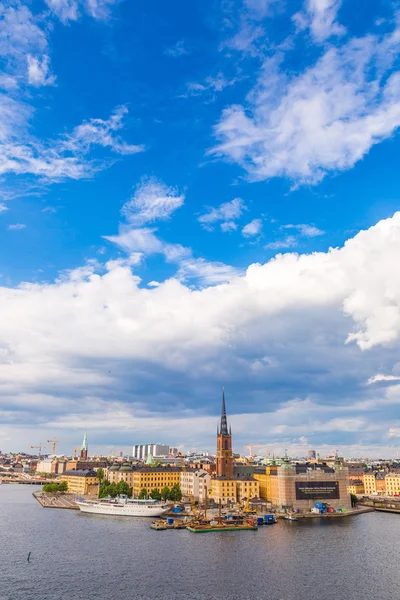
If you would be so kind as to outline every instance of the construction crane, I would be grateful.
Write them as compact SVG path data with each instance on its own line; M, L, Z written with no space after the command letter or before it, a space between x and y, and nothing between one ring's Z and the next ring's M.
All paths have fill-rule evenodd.
M80 445L79 447L74 448L73 451L73 458L77 458L77 451L80 451L81 449Z
M39 449L39 456L41 456L42 448L46 447L41 444L43 443L41 443L37 446L35 446L31 445L30 448L33 449L37 449L35 448Z
M249 449L250 453L250 458L253 458L253 448L264 448L266 447L265 443L264 445L258 444L250 444L246 446L244 446L244 448Z
M56 451L56 444L59 443L65 442L69 442L69 440L59 440L55 437L51 440L46 440L47 443L51 443L52 445L52 454L55 455Z

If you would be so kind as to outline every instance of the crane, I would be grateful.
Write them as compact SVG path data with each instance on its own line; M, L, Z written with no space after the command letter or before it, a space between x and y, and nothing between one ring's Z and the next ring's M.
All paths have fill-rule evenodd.
M77 458L77 451L82 449L81 448L80 446L73 449L73 457L76 458Z
M253 448L264 448L266 447L265 443L264 445L260 444L250 444L246 446L244 446L244 448L249 449L250 453L250 458L253 458Z
M37 446L35 446L31 445L30 448L33 449L37 449L35 448L39 449L39 456L41 456L42 448L46 447L41 444L43 443L41 443Z
M69 442L69 440L59 440L55 437L51 440L46 440L47 442L52 444L52 454L55 455L56 451L56 444L59 443L65 442Z

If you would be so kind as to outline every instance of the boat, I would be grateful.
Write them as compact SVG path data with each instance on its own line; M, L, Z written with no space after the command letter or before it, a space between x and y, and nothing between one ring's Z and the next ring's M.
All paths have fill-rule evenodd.
M167 527L165 523L157 522L153 522L150 526L151 529L156 530L167 530Z
M254 521L245 521L242 523L213 522L209 523L190 523L187 527L188 530L194 533L211 532L243 531L257 531L258 529L257 523Z
M275 524L278 522L276 518L273 514L267 514L269 515L264 515L263 521L264 525L270 525Z
M167 503L163 503L157 500L149 499L130 499L125 495L121 495L116 498L108 498L96 500L79 500L76 502L81 512L95 514L114 516L145 517L158 517L163 515L168 511L170 507Z
M298 517L297 517L293 514L286 514L284 517L285 520L293 521L297 521L299 520Z

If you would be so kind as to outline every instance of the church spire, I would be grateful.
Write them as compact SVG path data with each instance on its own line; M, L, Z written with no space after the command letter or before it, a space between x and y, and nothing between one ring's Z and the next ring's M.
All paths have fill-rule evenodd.
M82 449L83 451L87 451L88 450L87 437L87 432L85 431L82 445Z
M226 413L226 409L224 392L224 388L223 387L222 400L221 418L220 429L220 434L223 435L229 435L228 433L228 429Z

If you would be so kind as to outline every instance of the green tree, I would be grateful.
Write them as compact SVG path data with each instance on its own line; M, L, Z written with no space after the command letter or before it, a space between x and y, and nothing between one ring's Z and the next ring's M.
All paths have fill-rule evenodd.
M180 502L182 498L182 492L179 484L176 484L171 488L170 493L170 500L176 502Z
M120 494L124 494L128 496L129 498L132 495L131 490L127 482L125 481L119 481L116 487L118 495Z
M161 491L161 498L164 500L170 500L170 495L171 491L169 487L167 486L165 486Z
M150 496L151 498L157 500L161 500L161 495L160 491L156 488L155 488L151 491Z
M59 487L58 491L62 492L66 492L68 489L68 485L66 481L62 481L64 482L60 482L58 486Z
M98 468L96 473L99 480L102 482L105 476L104 469L100 467L101 468Z
M355 494L351 494L351 503L352 507L355 507L357 504L359 500L359 499Z
M107 480L103 480L101 484L100 483L99 494L99 498L112 497L116 497L118 494L117 488L116 484L112 483L111 483Z
M139 494L139 499L147 499L148 495L147 489L146 488L142 488L142 489Z

